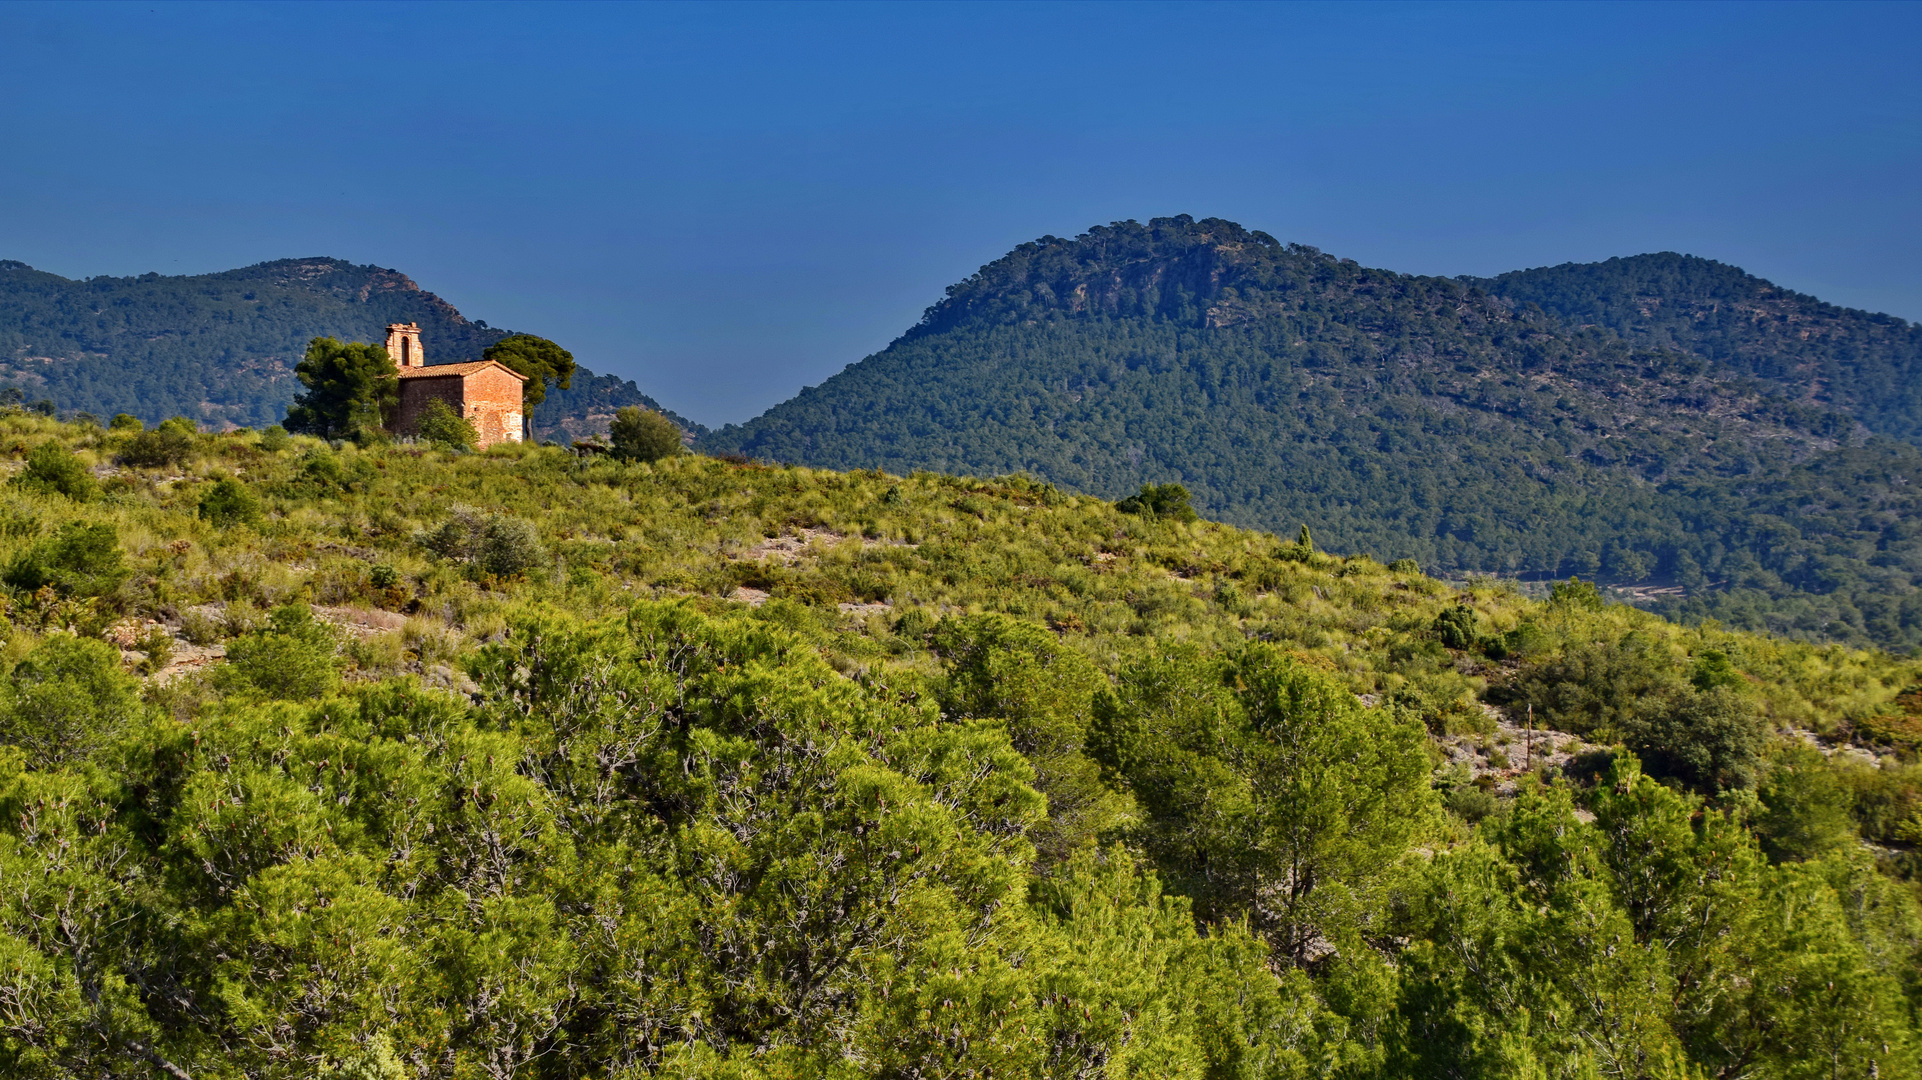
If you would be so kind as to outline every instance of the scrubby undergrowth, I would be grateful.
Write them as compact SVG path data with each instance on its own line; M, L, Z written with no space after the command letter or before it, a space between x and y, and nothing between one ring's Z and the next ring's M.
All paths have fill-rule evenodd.
M1541 604L1491 585L1449 586L1396 566L1160 511L1160 496L1118 507L1027 480L819 472L682 456L642 465L524 446L473 454L237 434L194 436L156 463L137 436L4 414L0 453L16 470L0 497L8 678L0 719L0 1068L17 1076L1588 1076L1912 1076L1916 1062L1922 698L1916 661L1663 623L1572 583Z

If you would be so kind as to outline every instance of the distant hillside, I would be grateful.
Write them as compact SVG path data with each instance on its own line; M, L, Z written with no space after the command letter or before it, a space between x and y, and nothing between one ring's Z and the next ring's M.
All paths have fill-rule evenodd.
M179 414L213 425L263 426L279 421L299 387L292 370L316 335L363 341L383 341L386 323L418 321L431 363L477 359L487 346L510 332L465 318L453 306L398 271L327 258L276 260L237 270L197 276L66 279L14 261L0 261L0 383L18 386L31 397L50 397L62 411L108 416L125 411L150 423ZM535 415L538 434L592 426L591 416L613 403L655 405L632 384L584 372L575 391L551 397Z
M1723 370L1743 373L1804 401L1846 411L1871 430L1913 442L1922 442L1922 327L1893 316L1839 307L1777 286L1735 267L1698 257L1663 253L1513 272L1490 279L1463 279L1507 299L1536 305L1570 323L1605 327L1639 346L1672 348L1711 361Z
M1601 325L1584 326L1476 283L1375 270L1224 221L1180 217L1094 228L1075 240L1044 236L964 280L894 344L747 424L708 434L703 448L826 467L1034 474L1079 490L1116 498L1147 482L1181 481L1211 517L1291 534L1304 522L1332 549L1413 558L1436 570L1534 576L1596 575L1609 582L1666 589L1660 605L1807 637L1922 646L1922 546L1905 477L1922 474L1922 457L1910 446L1875 438L1850 409L1858 399L1815 390L1809 364L1728 363Z

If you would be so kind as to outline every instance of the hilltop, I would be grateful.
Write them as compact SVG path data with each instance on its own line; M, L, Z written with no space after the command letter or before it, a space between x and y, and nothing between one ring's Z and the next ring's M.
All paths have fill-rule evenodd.
M1438 571L1546 579L1581 574L1637 589L1659 610L1793 635L1910 648L1922 645L1922 557L1911 524L1918 509L1905 481L1922 465L1896 396L1879 394L1913 367L1913 327L1795 300L1827 321L1825 360L1784 361L1800 334L1753 334L1723 319L1720 345L1696 318L1690 339L1581 315L1543 279L1512 276L1484 283L1376 270L1224 221L1179 217L1098 227L1077 238L1042 237L959 282L894 344L754 420L704 437L709 450L830 467L992 473L1023 471L1077 490L1117 499L1145 483L1182 482L1210 517L1287 534L1305 522L1339 548L1414 559ZM1846 389L1826 372L1848 365L1859 326L1881 350ZM1683 274L1697 305L1715 292ZM1637 289L1659 292L1665 279L1645 274Z
M276 260L222 273L172 277L156 274L71 280L12 261L0 261L0 379L34 398L48 397L62 410L106 418L122 411L152 424L178 414L208 425L266 426L279 421L300 386L292 373L312 337L379 342L390 322L417 322L431 363L477 360L485 348L510 332L471 320L399 271L326 258ZM586 434L621 405L660 406L628 382L583 371L573 391L555 391L535 416L538 434Z
M1513 272L1490 279L1463 279L1517 304L1534 305L1572 325L1604 327L1637 345L1683 352L1761 382L1794 399L1846 413L1869 430L1913 443L1922 441L1922 326L1888 315L1843 308L1778 286L1727 264L1671 252Z
M1916 1076L1922 822L1922 661L1665 622L1568 581L1540 603L1490 581L1455 587L1418 570L1181 514L1176 496L1118 505L1031 479L820 471L679 454L649 464L513 443L482 454L173 428L157 462L144 438L0 408L0 665L0 992L0 1071L10 1076L603 1076L1108 1075L1258 1078L1553 1075L1804 1077Z

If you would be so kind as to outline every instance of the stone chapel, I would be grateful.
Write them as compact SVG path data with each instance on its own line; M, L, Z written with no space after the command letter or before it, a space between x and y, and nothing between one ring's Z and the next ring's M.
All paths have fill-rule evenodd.
M422 412L431 400L441 399L472 424L478 435L477 447L483 449L504 442L523 441L523 385L527 378L494 360L427 366L424 360L418 323L389 324L386 348L399 370L399 403L392 423L396 434L414 435Z

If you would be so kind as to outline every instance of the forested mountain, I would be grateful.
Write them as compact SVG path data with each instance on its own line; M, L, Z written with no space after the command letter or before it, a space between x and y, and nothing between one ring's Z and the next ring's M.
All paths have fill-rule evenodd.
M26 1080L473 1080L926 1078L1204 1080L1913 1080L1922 1074L1922 660L1670 623L1566 582L1544 601L1200 520L1169 497L1110 504L1035 481L829 472L672 453L648 461L512 443L478 453L250 431L102 430L0 407L0 1078Z
M468 320L450 304L397 271L327 258L279 260L232 271L197 276L66 279L14 261L0 261L0 380L69 412L87 412L103 418L125 411L151 424L180 414L209 425L265 426L279 421L299 387L292 371L312 337L381 342L390 322L417 322L430 363L476 360L487 346L510 332ZM589 415L634 403L659 408L630 383L582 371L576 390L555 392L535 415L537 435L587 427Z
M1871 430L1922 443L1922 327L1888 315L1843 308L1780 287L1726 264L1672 252L1513 272L1490 279L1464 280L1517 303L1534 304L1572 324L1606 327L1639 346L1670 348L1706 359L1722 370L1746 374L1798 399L1846 411Z
M1333 548L1415 559L1438 570L1543 577L1576 574L1670 589L1661 606L1795 635L1912 647L1922 643L1922 555L1908 483L1922 465L1916 449L1874 431L1907 431L1885 417L1866 427L1852 411L1876 379L1895 380L1906 323L1875 322L1884 357L1845 394L1827 389L1853 352L1837 343L1824 361L1785 362L1787 337L1724 332L1748 350L1737 364L1708 345L1588 324L1471 282L1375 270L1223 221L1182 216L1029 242L957 286L894 344L747 424L708 434L704 448L831 467L1034 474L1077 489L1116 498L1146 483L1182 482L1203 511L1221 520L1288 533L1306 522Z

